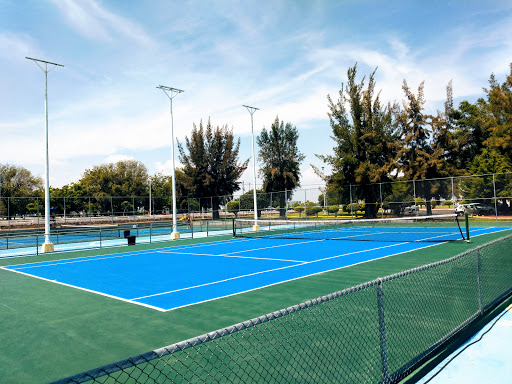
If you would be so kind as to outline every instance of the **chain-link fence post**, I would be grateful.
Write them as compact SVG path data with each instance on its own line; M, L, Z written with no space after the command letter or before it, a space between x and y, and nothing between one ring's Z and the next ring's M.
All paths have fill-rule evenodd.
M479 313L483 315L483 309L482 290L482 286L481 265L481 253L479 248L476 252L477 264L477 277L478 297L478 301Z
M37 219L37 228L39 228L40 221L38 220L40 220L39 209L39 197L36 198L36 203Z
M285 218L287 221L288 217L288 199L287 190L285 187Z
M352 192L352 186L350 183L349 187L350 199L350 207L351 217L353 220L353 209Z
M377 285L377 297L378 311L379 321L380 343L381 365L382 378L382 382L385 383L388 381L388 372L387 357L386 334L385 322L384 311L384 305L383 284L381 279L379 279Z
M495 216L496 222L498 219L497 202L496 186L495 179L495 174L493 174L493 188L494 202Z
M381 218L385 217L384 216L384 209L382 195L382 183L379 183L380 199Z

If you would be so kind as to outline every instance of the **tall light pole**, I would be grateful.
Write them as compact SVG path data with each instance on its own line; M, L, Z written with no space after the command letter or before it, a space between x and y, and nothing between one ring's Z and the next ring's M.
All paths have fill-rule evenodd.
M47 85L47 77L49 72L58 66L63 67L63 65L43 60L27 57L25 58L32 61L45 73L45 241L42 247L42 252L45 253L54 251L54 246L51 242L50 235L50 207L49 184L49 164L48 141L48 108ZM48 65L50 65L51 69L48 69Z
M171 240L179 239L180 235L177 229L177 219L176 196L175 166L174 145L173 115L172 101L174 97L180 93L185 91L178 89L161 85L160 84L157 88L162 90L170 100L171 126L172 148L172 180L173 218L173 231L171 235Z
M253 191L254 207L254 219L255 221L253 227L253 231L259 231L260 229L258 222L257 200L256 187L256 171L255 148L254 140L253 121L253 115L259 108L243 105L248 111L251 115L251 122L252 144L252 149L253 169L254 187Z

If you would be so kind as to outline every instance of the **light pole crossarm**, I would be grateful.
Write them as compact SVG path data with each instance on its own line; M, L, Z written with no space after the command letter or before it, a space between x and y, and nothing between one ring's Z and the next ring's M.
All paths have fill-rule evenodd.
M64 65L48 61L40 59L30 58L32 57L27 57L25 58L31 60L35 62L40 62L56 66L59 66L64 67Z
M248 110L251 115L252 115L258 110L260 109L258 108L246 105L243 105L243 107L244 107Z
M177 94L182 93L185 91L180 89L179 89L162 85L160 85L155 88L157 88L163 90L165 94L170 98L168 99L173 99Z

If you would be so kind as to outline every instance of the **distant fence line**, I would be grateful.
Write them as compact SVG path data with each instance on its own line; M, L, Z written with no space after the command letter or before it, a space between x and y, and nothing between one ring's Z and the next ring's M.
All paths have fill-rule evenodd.
M361 197L362 185L352 184L340 187L335 195L327 189L324 185L257 194L258 209L262 211L279 208L289 209L293 205L303 207L305 216L313 214L307 208L312 205L322 207L323 211L330 206L336 206L353 215L365 205L374 204L381 209L382 215L387 210L401 216L409 206L421 207L428 204L430 207L443 205L449 209L459 202L475 202L485 204L488 209L488 213L497 215L512 214L511 202L512 198L512 172L481 175L458 176L443 178L386 182L365 185L364 189L374 197L373 202L366 202ZM155 214L172 214L172 196L68 196L56 197L50 197L51 216L67 217L112 216ZM240 212L253 210L253 195L235 195L201 197L177 196L177 214L192 213L205 215L214 211L224 215L229 214L236 215ZM0 200L0 218L9 219L28 216L39 217L44 214L44 201L42 197L35 196L27 197L10 197L2 196ZM239 202L234 204L228 205L230 201Z

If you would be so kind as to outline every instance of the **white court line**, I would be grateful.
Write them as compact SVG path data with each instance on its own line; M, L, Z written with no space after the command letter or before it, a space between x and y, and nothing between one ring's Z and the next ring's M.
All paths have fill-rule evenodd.
M246 256L239 256L233 255L232 257L230 253L224 254L207 254L191 253L179 252L163 251L159 251L159 253L173 254L182 255L189 255L198 256L215 257L236 258L245 259L268 260L274 261L297 262L301 263L306 261L302 260L281 259L273 258L252 257Z
M197 288L221 283L228 281L256 275L295 267L327 260L345 256L377 250L396 246L400 245L407 244L407 242L403 243L399 243L371 249L365 250L356 251L324 258L312 261L305 262L289 266L271 269L270 270L262 271L245 275L238 276L230 278L198 285L160 293L129 299L132 300L138 300L151 297L159 296L168 294Z
M164 312L212 301L254 291L272 286L305 278L351 267L356 265L368 263L376 260L395 256L439 245L444 243L440 242L409 250L356 263L323 271L313 273L286 280L279 281L271 284L229 294L198 301L172 308L166 309L135 301L130 300L96 291L40 277L13 269L8 269L8 267L0 267L2 269L46 281L93 293L112 298ZM156 250L145 250L143 251L129 252L124 256L131 256L154 252ZM234 240L221 240L203 244L198 244L195 246L210 245L217 245L221 243ZM488 227L475 229L472 232L492 229L496 229L496 227ZM173 247L162 248L165 249L187 248L190 246L177 246ZM491 233L491 234L509 230L511 228L504 228ZM342 254L337 256L330 257L325 259L346 256ZM408 243L397 243L389 246L389 247ZM476 237L486 235L486 233L471 236ZM366 252L372 250L363 250L355 253ZM250 241L259 239L243 239ZM96 258L99 256L92 256L89 258Z
M226 242L231 240L221 240L212 242L190 246L176 246L157 249L144 250L128 252L125 252L111 256L101 255L84 257L78 258L66 259L53 262L49 261L43 261L34 263L20 264L13 266L19 269L25 269L68 264L109 259L118 258L137 256L145 254L159 252L163 251L167 249L182 249L193 248L199 246L219 245ZM252 241L256 239L242 239L241 241ZM16 270L14 269L8 268L12 266L4 268L10 270Z
M109 259L121 258L139 255L143 253L147 253L147 251L141 251L134 254L124 254L112 256L107 256L103 257L99 256L93 256L89 258L77 260L71 259L66 259L66 261L59 261L51 263L37 265L29 264L25 266L21 265L17 265L13 269L5 267L6 269L13 270L25 269L36 268L40 268L50 266L70 264L85 262L93 261L97 261ZM44 261L40 263L45 263Z
M11 269L7 269L2 267L0 269L4 269L27 276L39 279L45 281L49 282L54 283L68 287L75 288L87 292L96 294L107 297L134 304L157 310L161 312L167 312L165 309L147 304L134 301L117 296L112 295L99 291L97 291L69 284L55 280L53 280L34 275L16 270Z
M309 243L325 241L324 239L316 239L318 240L313 240L300 242L285 244L278 245L265 247L257 248L246 250L239 251L226 253L226 255L230 255L240 253L255 251L261 250L268 249L283 247L290 246L301 245Z

